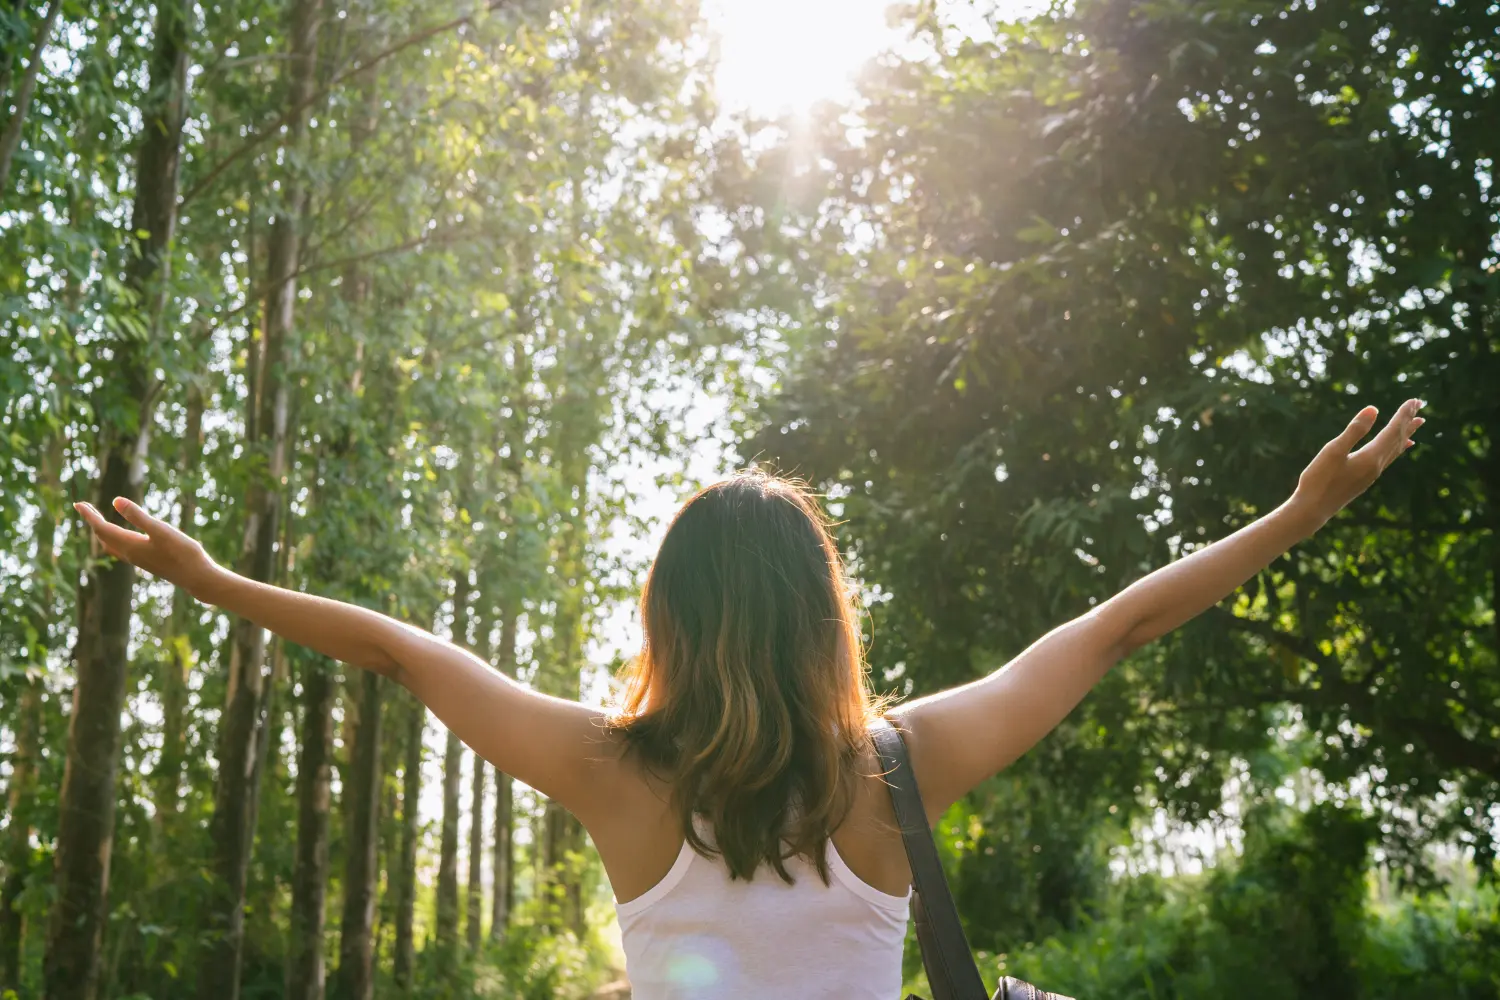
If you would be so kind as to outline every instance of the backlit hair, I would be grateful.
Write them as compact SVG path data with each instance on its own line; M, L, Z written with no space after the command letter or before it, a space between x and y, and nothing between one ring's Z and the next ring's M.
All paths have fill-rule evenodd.
M852 598L828 520L804 483L750 471L703 489L683 505L672 521L641 595L644 648L627 668L624 707L612 722L649 769L669 782L688 842L699 854L722 856L733 878L751 879L763 863L791 883L786 858L807 857L827 883L827 839L848 814L870 743L868 728L885 706L870 694ZM714 836L710 847L694 828L693 816L706 818Z

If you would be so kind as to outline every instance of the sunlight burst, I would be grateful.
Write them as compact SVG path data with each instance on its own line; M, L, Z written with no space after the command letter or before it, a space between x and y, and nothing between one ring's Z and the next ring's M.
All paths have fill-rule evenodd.
M879 0L707 0L704 9L709 23L719 40L719 63L716 79L720 100L728 111L748 110L760 114L804 111L819 100L848 98L853 92L853 77L863 64L894 41L897 33L887 23L887 4Z

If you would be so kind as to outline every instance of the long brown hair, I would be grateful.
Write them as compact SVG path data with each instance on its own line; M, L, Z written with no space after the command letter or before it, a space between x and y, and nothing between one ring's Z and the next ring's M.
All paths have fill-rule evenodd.
M612 721L646 766L669 782L689 845L703 855L722 855L733 878L750 879L764 862L790 883L786 858L808 857L827 883L827 838L849 813L870 739L867 728L884 706L869 693L854 606L828 520L804 483L749 471L699 491L674 516L641 595L644 648L627 670L624 710ZM693 816L704 816L714 833L712 847L695 830Z

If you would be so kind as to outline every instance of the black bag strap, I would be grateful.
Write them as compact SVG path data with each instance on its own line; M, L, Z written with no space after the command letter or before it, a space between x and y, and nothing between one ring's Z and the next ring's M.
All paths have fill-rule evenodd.
M913 878L912 910L925 970L936 1000L989 1000L960 920L958 911L945 877L935 841L924 808L904 740L895 726L887 724L873 728L871 735L885 775Z

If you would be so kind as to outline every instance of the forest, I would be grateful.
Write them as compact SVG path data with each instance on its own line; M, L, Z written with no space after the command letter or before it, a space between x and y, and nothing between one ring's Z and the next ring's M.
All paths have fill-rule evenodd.
M806 478L826 499L862 602L873 686L903 699L973 679L1143 574L1275 508L1312 454L1362 405L1425 399L1429 431L1366 497L1207 615L1126 659L1044 743L946 813L938 841L986 981L1011 973L1082 999L1500 998L1500 196L1500 4L1489 0L920 0L883 11L885 38L846 88L788 108L737 104L722 93L723 13L689 0L0 0L0 995L9 1000L626 997L609 884L583 830L567 812L478 759L401 688L271 637L103 554L71 507L126 496L187 531L241 575L360 604L436 631L539 691L605 704L640 632L632 602L666 517L695 487L753 463ZM756 77L798 88L811 53L837 54L840 34L796 17L834 0L765 5ZM926 993L919 955L908 941L909 985Z

